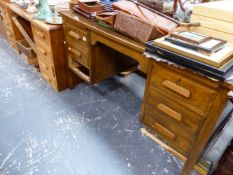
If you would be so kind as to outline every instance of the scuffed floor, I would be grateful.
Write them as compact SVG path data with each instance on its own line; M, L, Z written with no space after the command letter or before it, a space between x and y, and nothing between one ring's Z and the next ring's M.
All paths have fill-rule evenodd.
M72 90L68 89L60 93L56 93L41 77L39 73L35 71L33 67L26 65L23 59L0 37L0 175L113 175L178 175L183 167L182 163L148 138L141 135L140 130L142 125L139 121L139 115L141 99L135 95L132 91L120 82L113 78L95 86L90 86L85 84L81 84Z

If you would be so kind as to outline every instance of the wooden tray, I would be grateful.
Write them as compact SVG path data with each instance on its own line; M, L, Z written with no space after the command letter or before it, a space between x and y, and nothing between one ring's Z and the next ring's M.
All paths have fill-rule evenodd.
M36 65L38 64L37 57L35 53L31 47L29 45L26 40L18 40L17 42L16 40L16 45L17 47L24 57L27 63L31 65L31 64Z

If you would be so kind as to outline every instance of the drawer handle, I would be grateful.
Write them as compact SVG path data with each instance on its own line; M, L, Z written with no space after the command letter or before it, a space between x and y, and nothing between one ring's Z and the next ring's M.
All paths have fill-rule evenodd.
M175 111L169 107L163 104L158 104L157 107L158 109L174 119L180 122L182 119L182 115L179 113Z
M169 130L164 127L158 123L157 122L154 124L156 129L161 133L173 140L176 138L175 134L173 133Z
M40 52L44 55L46 56L47 54L47 52L43 49L39 47L38 48L39 52Z
M68 50L69 48L70 53L71 53L78 57L79 59L81 57L81 53L76 50L69 47Z
M168 80L165 80L162 84L169 89L177 93L178 94L187 98L189 98L191 94L190 91L172 82Z
M39 32L37 32L37 34L40 38L45 39L45 35L43 33Z
M72 37L78 40L82 39L81 38L80 35L72 31L71 30L68 34Z

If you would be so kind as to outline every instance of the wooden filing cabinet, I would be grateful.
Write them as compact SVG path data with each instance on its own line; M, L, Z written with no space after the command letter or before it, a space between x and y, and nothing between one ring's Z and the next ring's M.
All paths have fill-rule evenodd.
M187 173L199 157L207 142L227 100L227 89L223 87L219 83L185 69L181 69L162 63L151 60L143 104L142 107L141 120L153 131L158 135L158 137L185 157L187 158L187 164L183 174L190 174Z
M93 84L103 80L107 78L137 65L136 61L132 60L107 46L103 44L99 43L95 45L91 45L91 41L92 31L83 25L73 20L67 19L65 15L63 18L63 24L65 36L66 46L66 53L68 61L68 66L71 71L83 80L89 83Z
M55 90L60 91L68 87L68 76L67 63L65 57L64 40L64 36L62 28L61 29L51 30L44 29L44 28L38 25L34 24L32 24L32 28L33 36L36 48L37 57L40 69L41 74L42 76Z

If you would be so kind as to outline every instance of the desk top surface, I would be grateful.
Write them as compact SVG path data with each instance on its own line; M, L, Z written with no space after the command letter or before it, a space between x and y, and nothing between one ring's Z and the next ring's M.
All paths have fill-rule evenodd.
M144 53L145 49L145 47L143 44L136 41L128 37L121 34L114 30L101 26L93 19L89 19L78 14L70 10L65 10L67 11L61 11L60 14L64 17L62 18L67 18L73 21L77 24L81 25L99 34L108 38L116 41L126 46L138 51L142 53Z
M4 1L0 1L1 4L9 8L11 11L25 19L33 24L34 24L44 29L45 30L49 31L50 30L57 30L62 29L62 25L52 25L48 24L42 20L39 20L33 19L33 17L35 14L35 13L33 14L29 13L24 9L20 7L20 6L15 3L11 3Z

